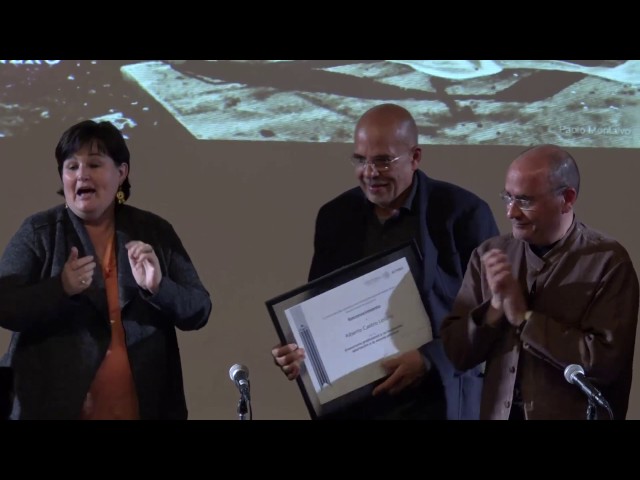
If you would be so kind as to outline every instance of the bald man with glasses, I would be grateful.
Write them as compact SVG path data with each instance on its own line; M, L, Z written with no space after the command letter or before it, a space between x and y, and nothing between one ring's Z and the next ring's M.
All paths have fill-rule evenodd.
M485 365L485 378L481 409L481 419L584 419L588 417L625 419L630 392L639 300L638 279L627 250L614 239L592 229L575 218L574 209L580 186L579 170L571 154L554 145L541 145L523 152L509 167L502 196L513 233L485 241L473 254L451 314L443 322L441 333L446 353L458 369L466 369ZM601 392L612 408L588 409L588 396L565 379L564 369L571 365L580 365L589 379Z
M484 240L499 233L488 204L472 193L457 186L430 178L418 168L422 157L415 120L407 110L395 104L382 104L369 110L357 121L354 137L354 154L349 158L360 186L347 191L323 206L317 215L314 245L314 253L308 280L313 280L364 258L414 239L424 257L418 285L436 338L418 349L385 360L382 365L389 375L376 386L368 400L340 411L334 418L389 419L478 419L482 379L479 369L465 372L455 369L445 355L438 333L441 321L450 310L472 251ZM272 354L276 363L291 381L298 376L305 351L290 344L273 348Z

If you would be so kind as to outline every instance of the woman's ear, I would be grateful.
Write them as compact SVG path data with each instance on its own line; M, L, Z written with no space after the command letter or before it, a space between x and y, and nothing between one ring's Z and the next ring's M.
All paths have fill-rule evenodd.
M127 177L128 175L129 170L129 166L127 163L123 163L118 166L118 169L120 173L121 185Z

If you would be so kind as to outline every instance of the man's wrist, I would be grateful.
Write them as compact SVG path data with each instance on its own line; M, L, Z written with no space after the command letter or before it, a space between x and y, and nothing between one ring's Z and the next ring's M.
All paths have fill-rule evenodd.
M497 327L502 323L502 319L504 315L504 313L501 308L496 308L493 304L493 300L489 305L485 312L484 317L484 323L489 326L493 328Z
M526 324L530 319L533 314L533 310L527 310L523 315L519 324L517 328L517 332L519 336Z

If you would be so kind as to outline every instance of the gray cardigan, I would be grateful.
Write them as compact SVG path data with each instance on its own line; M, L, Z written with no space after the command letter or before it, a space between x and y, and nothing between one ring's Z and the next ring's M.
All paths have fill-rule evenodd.
M96 254L82 221L62 205L27 218L8 244L0 261L0 327L14 331L8 351L0 364L13 367L15 380L15 397L11 419L78 419L85 396L107 350L111 336L105 287L101 271L96 267L92 285L80 294L68 297L62 289L61 272L73 246L78 248L80 257ZM125 205L116 208L116 248L120 305L130 362L138 396L141 419L187 419L179 350L175 329L194 330L206 325L211 309L211 300L179 238L170 224L155 214ZM131 240L139 240L152 245L158 257L163 275L159 290L154 296L138 287L133 277L124 245Z

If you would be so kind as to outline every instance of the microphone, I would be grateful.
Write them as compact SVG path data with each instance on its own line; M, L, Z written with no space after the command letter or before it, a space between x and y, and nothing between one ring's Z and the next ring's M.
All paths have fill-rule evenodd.
M230 378L235 384L242 396L244 398L248 401L250 401L250 384L248 379L249 375L248 367L240 364L235 364L230 367L229 374Z
M585 376L583 367L576 364L571 364L566 367L564 371L564 376L567 381L568 382L577 386L586 394L589 399L593 400L602 407L610 411L610 406L602 394Z

